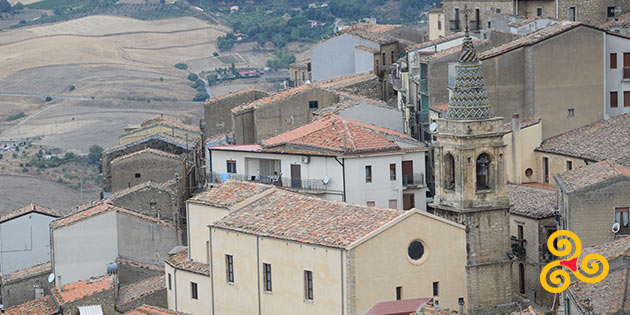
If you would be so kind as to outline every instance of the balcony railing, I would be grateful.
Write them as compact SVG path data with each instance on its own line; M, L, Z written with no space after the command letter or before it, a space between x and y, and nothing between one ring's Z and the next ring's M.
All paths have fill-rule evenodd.
M422 173L409 173L407 174L403 174L403 185L406 189L407 188L411 186L424 186L424 174Z
M454 31L459 31L460 29L460 20L456 19L457 20L449 20L449 30Z
M525 246L526 240L522 239L518 239L517 237L513 236L510 237L511 244L512 254L521 259L525 258L526 254L526 251Z
M279 186L291 189L314 191L326 191L327 187L322 179L303 179L274 176L263 176L228 173L222 173L212 172L209 181L213 183L220 183L228 179L240 181L247 181Z
M623 67L623 79L630 79L630 67Z

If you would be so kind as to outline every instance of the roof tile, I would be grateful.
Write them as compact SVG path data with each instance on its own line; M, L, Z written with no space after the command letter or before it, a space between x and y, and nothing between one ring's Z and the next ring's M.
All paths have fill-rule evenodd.
M173 225L165 221L142 214L135 211L116 206L106 202L100 202L95 205L92 205L88 207L74 212L69 215L51 222L50 226L51 230L54 230L69 226L96 216L113 211L130 215L149 222L159 224L166 227L173 228Z
M101 292L109 290L114 288L114 276L110 275L103 275L105 276L95 277L85 280L75 282L64 285L63 290L59 291L59 289L55 287L51 289L52 294L60 306Z
M5 284L15 281L30 278L38 275L45 274L49 274L52 270L51 266L51 262L45 262L47 263L40 264L23 269L12 272L2 277L2 283Z
M537 188L525 185L507 184L507 193L512 205L509 213L537 219L552 217L556 208L556 192L552 190Z
M250 182L245 182L239 181L229 180L213 188L204 191L194 196L187 201L194 202L218 207L229 208L236 204L256 195L273 188L273 186Z
M22 315L26 314L33 315L50 315L57 314L58 311L56 306L52 300L51 296L44 296L44 297L21 304L7 309L4 313L6 315Z
M169 310L154 306L147 305L143 305L139 307L123 314L128 315L182 315L185 313L171 311Z
M165 274L161 274L161 275L140 280L120 288L118 293L118 297L117 304L122 305L132 302L145 296L150 295L161 290L166 290L165 278Z
M277 102L292 96L300 94L310 90L315 87L311 84L306 84L295 88L287 89L278 93L257 100L246 104L242 104L233 108L231 113L237 114L251 109L255 109L265 105Z
M209 264L205 264L188 259L188 247L186 249L168 257L165 262L174 268L187 271L198 274L203 275L209 275Z
M15 218L32 212L36 212L40 213L54 217L60 217L61 213L56 210L43 207L33 204L29 204L29 205L19 209L6 213L0 215L0 223L8 221Z
M620 176L626 177L630 175L630 170L612 162L608 161L602 161L568 171L558 175L566 188L566 192L573 192L586 187Z
M177 160L182 160L180 156L162 151L150 148L148 148L128 154L119 157L111 161L112 164L115 163L145 154L151 154L163 157L165 157Z

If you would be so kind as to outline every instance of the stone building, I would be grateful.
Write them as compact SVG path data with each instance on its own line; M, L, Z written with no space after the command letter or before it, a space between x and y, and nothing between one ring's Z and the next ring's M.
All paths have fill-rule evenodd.
M312 121L314 111L327 107L340 101L339 94L309 84L287 90L246 104L240 105L231 109L234 123L234 138L235 144L246 144L259 143L265 139L296 128Z
M55 285L48 282L48 278L52 271L50 261L45 263L33 266L6 274L3 274L1 278L2 304L5 309L30 301L38 299L48 294L49 290Z
M507 192L511 202L510 215L510 236L514 260L512 264L512 284L516 299L522 301L527 300L547 309L552 306L554 296L543 289L540 283L539 276L545 265L554 258L547 249L546 244L548 237L557 230L556 213L556 191L549 187L543 188L527 185L507 184Z
M163 183L156 183L150 180L139 184L127 189L121 190L113 194L108 198L112 204L128 209L133 209L138 212L152 217L159 218L172 223L179 222L185 217L185 208L183 194L178 192L179 186L175 178Z
M441 3L444 10L445 19L448 24L447 35L465 29L465 16L467 10L470 29L474 31L493 28L492 21L492 16L505 15L532 17L542 16L571 21L577 21L596 26L600 25L615 18L620 14L630 12L630 5L627 1L607 0L537 0L529 1L495 0L491 1L483 0L468 1L460 0L446 0Z
M194 314L284 314L288 313L313 314L365 314L377 301L414 298L420 296L439 298L441 306L456 307L459 296L465 296L464 228L460 225L419 210L404 211L354 205L301 195L273 187L232 206L228 215L208 226L199 225L199 235L206 234L207 238L190 238L197 250L188 258L186 250L172 256L167 261L166 274L172 280L168 290L169 298L169 309ZM220 195L227 197L230 205L243 198L224 190ZM247 304L238 301L253 301Z
M158 183L164 183L176 178L183 184L182 191L188 191L186 183L187 168L186 161L177 155L149 148L119 157L111 161L111 171L112 190L116 192L150 181Z
M231 132L234 127L231 109L243 104L247 104L257 100L268 96L268 93L260 90L252 89L246 89L240 91L209 99L204 104L204 117L206 125L205 130L205 138L210 138L216 135Z
M630 200L630 169L609 161L603 161L569 171L555 176L559 194L558 200L560 216L560 228L570 230L579 236L584 247L598 245L622 235L630 235L630 220L629 216ZM620 226L615 232L615 222Z
M505 146L503 142L503 117L493 117L484 84L483 73L471 38L467 35L464 40L455 79L453 94L447 112L447 118L437 120L437 130L434 134L436 140L434 144L435 178L435 194L432 205L435 214L466 226L467 311L472 314L506 314L512 307L512 289L511 262L507 255L510 251L509 228L509 199L507 195L504 154Z
M128 127L120 137L120 144L124 145L125 144L131 143L152 135L163 133L169 134L183 138L188 137L192 139L196 139L201 137L201 132L200 127L184 123L175 119L167 118L161 115L159 116L146 119L138 126Z
M99 203L79 210L68 216L55 220L51 224L52 264L53 271L56 276L56 286L61 289L65 284L106 274L106 265L115 262L118 257L131 257L135 259L160 262L167 256L169 250L181 243L182 237L178 228L171 223L130 210L104 203Z
M289 87L297 87L305 84L308 82L312 82L311 67L311 63L310 59L308 59L303 61L294 63L289 66Z
M630 167L630 137L626 136L630 133L630 114L625 114L611 119L599 121L567 132L543 141L539 147L535 149L537 169L537 182L553 185L556 175L601 161L609 160Z
M132 166L137 168L119 179L116 184L116 190L112 186L112 163L115 159L148 149L153 149L152 153L156 151L164 152L164 154L155 154L151 155L160 158L169 154L175 155L186 165L186 171L181 171L178 173L184 197L188 197L191 190L201 186L205 183L205 178L202 143L200 138L180 137L176 135L163 133L159 133L145 137L136 141L122 145L115 146L107 149L103 152L102 160L103 190L106 196L121 189L126 189L153 178L153 181L158 183L167 181L175 178L174 174L170 177L166 177L160 172L155 173L145 168L143 171L143 164ZM135 173L140 173L140 178L135 177ZM126 178L131 174L132 178ZM126 183L123 179L127 179Z
M317 87L333 90L339 92L343 92L365 98L376 100L384 100L380 86L381 84L378 77L372 73L365 73L361 74L354 74L340 77L333 79L314 82Z

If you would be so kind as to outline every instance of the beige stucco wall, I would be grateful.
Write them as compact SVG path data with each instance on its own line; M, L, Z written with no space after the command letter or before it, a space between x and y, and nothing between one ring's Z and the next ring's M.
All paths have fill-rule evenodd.
M189 255L192 260L204 263L208 263L208 255L206 242L209 242L209 236L208 225L217 221L229 213L229 209L216 207L199 203L187 201L189 244Z
M505 154L506 174L508 182L515 183L520 183L535 182L537 178L539 169L536 159L536 152L533 151L542 143L542 122L522 129L515 139L512 132L503 136L504 143L506 144ZM526 173L527 168L532 170L532 175L528 177Z
M445 16L443 12L431 12L428 14L429 30L429 40L434 40L441 37L445 36L446 32ZM439 29L438 26L438 21L440 21Z
M213 244L212 248L214 287L215 314L258 314L258 297L260 293L261 314L341 314L341 259L340 250L268 238L258 238L258 247L256 236L212 228ZM304 270L313 271L314 301L304 301ZM264 292L262 263L269 263L272 267L272 293ZM233 255L234 271L234 284L229 284L226 280L225 254Z
M165 269L166 279L168 309L194 315L211 314L211 303L210 280L208 276L206 276L181 270L176 270L168 264L165 264ZM197 283L198 299L191 299L191 282ZM168 279L170 273L172 280L172 286L170 291L168 287Z
M585 166L585 165L595 163L591 161L589 162L583 159L575 158L557 154L553 154L542 152L535 152L536 158L536 168L535 172L536 176L536 181L540 183L555 185L555 181L554 177L555 175L563 173L567 171L567 161L572 161L572 169L574 169ZM550 181L546 182L544 177L543 159L544 157L548 158L549 162L549 180Z
M427 297L433 297L432 282L439 281L439 295L440 305L454 309L458 309L457 299L460 295L466 297L466 250L465 231L463 226L457 226L429 214L425 215L415 213L364 243L353 249L354 257L356 310L355 314L364 314L376 303L396 299L396 286L402 286L403 299ZM412 262L408 257L407 250L410 242L417 239L421 240L425 247L425 253L418 263Z

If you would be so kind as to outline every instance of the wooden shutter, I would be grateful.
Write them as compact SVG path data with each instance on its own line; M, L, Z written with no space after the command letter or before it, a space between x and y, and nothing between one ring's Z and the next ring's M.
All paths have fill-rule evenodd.
M624 91L624 107L630 107L630 91Z
M630 53L624 53L623 58L624 56L623 60L624 62L623 66L626 67L630 67Z
M617 108L618 106L618 92L614 91L611 91L610 94L610 107L613 108Z
M617 54L615 53L611 53L610 56L610 68L612 69L616 69L617 67Z

